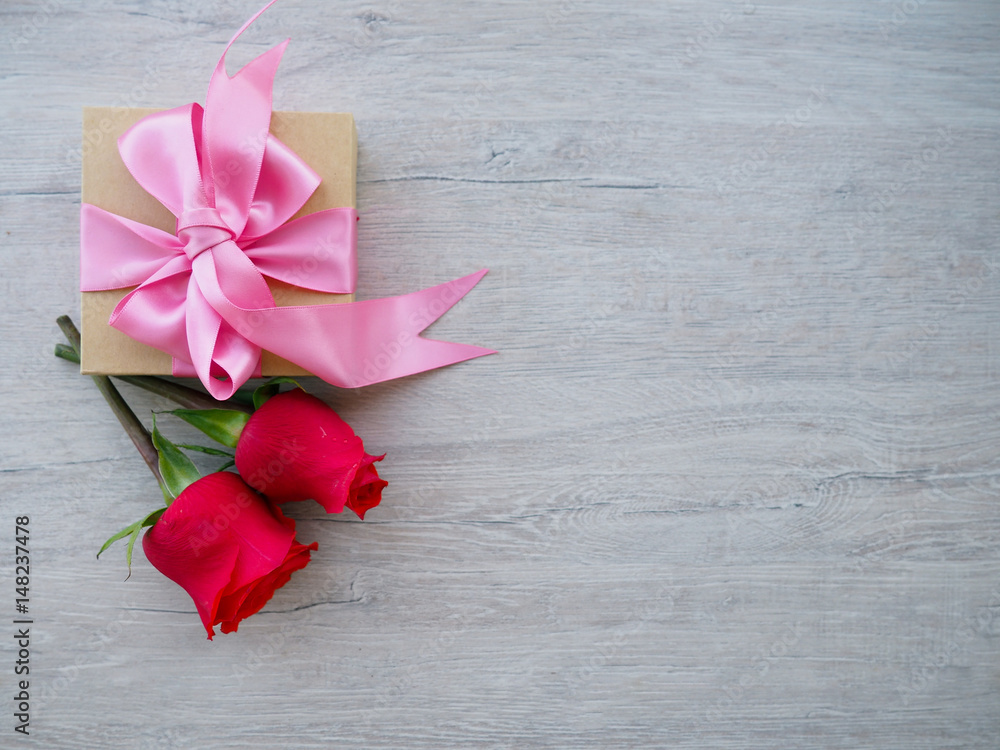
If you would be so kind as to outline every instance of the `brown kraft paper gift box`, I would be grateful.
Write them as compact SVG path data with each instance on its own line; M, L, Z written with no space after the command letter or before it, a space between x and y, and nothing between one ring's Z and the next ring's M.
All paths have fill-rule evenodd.
M176 218L154 198L144 191L126 169L117 149L117 138L143 117L158 110L128 108L90 107L83 110L82 202L174 234ZM294 218L328 208L356 206L357 139L353 116L347 113L273 112L270 131L304 160L322 179L321 184ZM81 293L81 373L86 374L126 375L171 375L170 355L138 342L108 325L109 318L116 305L131 289ZM353 301L353 295L323 293L292 286L272 279L267 279L277 305L281 306ZM262 374L266 376L310 374L301 368L265 350L262 357Z

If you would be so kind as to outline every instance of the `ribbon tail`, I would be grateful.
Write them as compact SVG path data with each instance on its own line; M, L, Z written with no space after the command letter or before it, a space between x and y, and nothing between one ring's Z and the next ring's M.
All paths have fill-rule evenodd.
M249 337L264 348L296 363L334 385L347 388L360 387L442 367L497 352L482 347L423 338L419 334L448 310L479 282L485 274L484 270L460 279L406 295L346 304L307 307L277 308L265 312L265 324L252 331ZM287 335L290 329L299 331L299 336ZM328 346L317 346L315 342L326 342Z
M422 338L419 334L441 316L478 283L485 274L484 270L460 279L402 296L342 304L271 308L250 310L236 306L222 292L214 272L202 276L202 290L210 303L238 333L262 348L291 361L336 386L355 388L438 368L497 352L482 347Z
M270 3L240 29L227 46L211 78L206 98L202 135L202 144L209 168L203 175L205 194L221 215L236 237L241 236L247 224L262 167L272 111L272 89L275 73L288 42L283 42L254 59L232 77L226 73L225 60L230 47L249 25L269 7Z
M405 334L400 334L397 338L394 346L392 341L385 347L379 347L378 351L373 350L361 363L360 374L356 371L354 384L341 387L358 387L386 381L497 353L497 351L478 346L418 337L413 337L411 346L407 344Z

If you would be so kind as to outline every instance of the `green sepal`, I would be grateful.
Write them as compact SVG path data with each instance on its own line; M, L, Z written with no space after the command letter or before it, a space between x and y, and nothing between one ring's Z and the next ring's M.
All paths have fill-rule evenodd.
M134 529L129 539L126 550L126 560L130 576L131 570L131 565L133 548L142 528L151 527L160 517L165 512L166 508L160 508L147 515L140 523L138 527Z
M134 529L138 527L141 528L138 521L137 523L132 524L118 532L107 540L102 546L97 554L98 559L103 552L104 552L115 542L133 533Z
M289 383L301 389L301 385L294 379L286 376L274 377L266 383L257 388L254 392L253 397L254 408L259 409L268 400L279 392L279 386L283 383Z
M181 452L179 448L163 436L159 431L156 425L155 413L153 417L152 439L159 456L159 468L165 486L172 498L176 498L191 484L202 477L193 462Z
M166 508L158 508L150 513L142 519L120 531L106 541L97 554L97 558L104 552L115 542L127 536L129 539L126 550L126 561L130 570L134 545L142 529L153 525L160 517L165 512Z
M224 456L232 458L235 457L233 453L222 450L199 445L187 444L176 444L178 448L190 451L194 451L215 456Z
M214 440L231 448L235 448L240 435L250 416L244 412L226 409L177 409L167 412L180 418L200 430Z
M244 406L254 406L253 395L253 390L249 387L244 387L239 389L228 399L224 403L232 403Z

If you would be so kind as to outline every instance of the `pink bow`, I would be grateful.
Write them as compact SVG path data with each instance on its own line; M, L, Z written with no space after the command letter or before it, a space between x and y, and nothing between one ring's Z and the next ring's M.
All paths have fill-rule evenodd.
M473 287L487 271L403 296L351 303L277 308L264 276L305 288L332 293L353 293L356 281L356 211L352 208L326 209L289 222L318 186L321 178L290 149L269 133L273 78L288 40L261 55L230 79L225 70L225 52L270 3L234 34L213 73L204 109L195 103L147 116L120 137L118 147L124 163L139 184L177 217L176 236L86 204L81 207L81 291L97 291L135 286L116 307L108 323L133 338L171 354L175 376L198 376L213 397L227 399L250 377L259 376L261 349L273 352L340 387L359 387L494 353L481 347L425 339L418 335Z

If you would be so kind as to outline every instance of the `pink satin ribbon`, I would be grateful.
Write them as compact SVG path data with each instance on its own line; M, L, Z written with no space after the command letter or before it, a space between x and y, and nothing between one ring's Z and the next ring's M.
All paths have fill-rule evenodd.
M171 354L174 375L197 376L216 399L227 399L249 378L260 374L261 349L277 354L339 387L358 387L440 367L496 352L480 347L421 338L419 334L477 284L486 271L403 296L342 304L277 307L264 276L325 293L352 293L356 283L356 211L350 207L320 211L289 222L321 182L318 174L269 132L273 78L288 40L263 54L230 79L225 70L225 54L240 35L274 0L235 33L213 73L204 109L195 103L147 116L120 137L118 145L123 161L138 183L177 217L176 236L86 204L81 207L81 290L86 292L133 287L112 312L109 324L133 338Z

